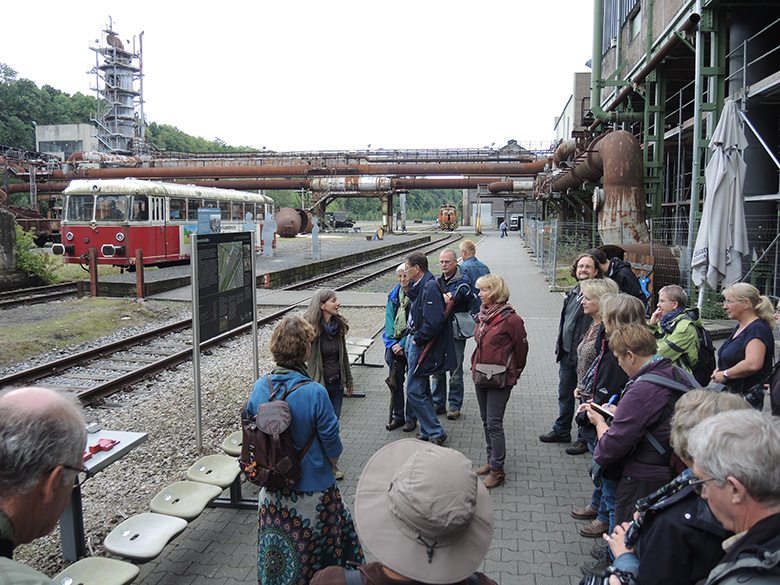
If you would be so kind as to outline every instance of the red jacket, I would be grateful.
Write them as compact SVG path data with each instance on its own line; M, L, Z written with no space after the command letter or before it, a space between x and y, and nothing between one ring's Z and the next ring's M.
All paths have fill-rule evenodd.
M522 318L516 314L512 306L508 306L500 314L487 323L478 322L475 334L475 340L478 345L471 357L472 373L476 363L506 365L510 355L512 356L508 369L507 386L511 387L515 385L526 364L528 349L527 335Z

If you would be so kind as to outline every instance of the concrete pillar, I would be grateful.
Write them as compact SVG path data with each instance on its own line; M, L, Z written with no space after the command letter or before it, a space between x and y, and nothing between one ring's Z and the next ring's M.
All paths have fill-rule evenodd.
M14 215L5 209L0 209L0 272L5 271L14 271L16 268L16 232L14 219Z
M392 193L387 193L380 196L382 213L382 218L383 228L386 233L392 233L393 231L392 221L393 207L393 197Z

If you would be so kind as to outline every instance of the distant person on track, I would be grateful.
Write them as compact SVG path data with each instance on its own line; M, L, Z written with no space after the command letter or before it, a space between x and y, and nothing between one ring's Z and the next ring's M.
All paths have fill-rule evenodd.
M475 324L469 312L469 307L472 291L472 284L458 265L454 250L447 248L440 253L440 266L443 274L436 279L443 290L445 303L453 303L450 319L452 326L455 351L455 368L449 372L449 397L447 390L447 373L437 374L432 377L432 394L437 415L446 412L448 420L456 420L460 417L464 395L463 372L463 361L467 339L473 336Z
M460 269L468 278L471 283L476 283L479 277L483 276L490 273L489 267L475 257L476 247L473 241L466 239L459 244L459 249L461 260ZM470 303L469 312L474 316L478 315L481 304L481 300L475 287L472 287L472 299Z
M407 380L407 399L410 410L420 423L421 429L418 438L441 446L448 437L436 415L430 388L429 376L450 371L455 367L455 352L451 325L445 317L445 305L441 289L433 275L428 269L428 260L422 253L414 252L405 259L407 274L412 284L408 294L411 301L408 323L408 336L406 346L408 366L409 370Z
M0 520L0 583L35 585L50 585L52 581L49 577L12 559L14 548L49 534L56 525L70 498L77 475L83 472L87 475L83 460L87 433L81 407L73 396L38 387L28 387L0 392Z
M392 392L389 421L385 428L390 431L403 426L403 432L412 432L417 426L416 420L407 406L405 411L404 386L407 368L405 348L407 336L407 321L410 303L408 292L410 288L409 278L406 273L405 264L401 263L396 270L398 283L388 295L386 310L385 328L383 334L383 340L385 347L385 360L390 370L390 376L393 377L395 388Z
M340 303L334 291L329 289L321 289L314 294L303 317L314 327L315 334L310 355L307 360L308 374L312 379L325 387L337 418L340 418L344 394L351 396L353 392L353 381L346 344L346 337L349 327L346 319L339 314ZM338 480L343 478L343 473L335 467L334 472Z
M499 227L501 232L501 236L499 237L503 238L508 235L507 234L507 225L506 221L502 221Z
M285 317L275 327L268 344L277 368L255 382L244 416L256 413L260 404L268 401L270 396L269 380L276 391L283 386L289 390L298 384L304 383L286 396L291 415L290 432L296 451L300 452L314 437L301 460L301 478L290 488L275 490L263 487L258 494L258 550L257 583L264 585L291 584L306 585L318 569L333 565L344 566L346 562L364 563L364 557L349 508L343 500L333 473L343 449L339 434L340 428L327 392L307 374L306 361L312 351L315 332L310 324L300 316Z

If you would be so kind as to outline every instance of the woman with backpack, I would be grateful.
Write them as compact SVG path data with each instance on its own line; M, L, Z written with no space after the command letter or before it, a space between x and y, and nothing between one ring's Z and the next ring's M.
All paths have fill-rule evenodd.
M316 333L309 323L299 316L286 317L275 327L270 340L270 349L277 366L271 373L255 382L243 418L254 417L261 405L268 402L273 391L274 398L287 401L291 418L289 432L300 463L300 476L290 487L278 488L264 486L259 492L258 521L258 583L265 585L284 583L306 585L317 570L330 565L344 566L348 561L363 564L364 558L350 511L342 499L333 472L343 448L339 435L339 424L325 388L309 378L305 365Z

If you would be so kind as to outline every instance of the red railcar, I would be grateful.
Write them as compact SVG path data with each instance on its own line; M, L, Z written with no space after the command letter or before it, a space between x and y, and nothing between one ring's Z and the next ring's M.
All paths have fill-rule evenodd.
M53 253L62 255L66 263L85 263L90 248L98 249L98 263L119 266L134 266L136 261L136 249L143 250L143 265L157 265L188 261L191 249L190 235L198 231L198 209L207 208L218 209L222 232L243 230L248 213L255 224L258 246L260 241L260 224L267 214L272 214L273 200L261 194L180 184L130 179L112 179L108 180L75 180L64 190L63 215L61 224L62 242L53 246Z

